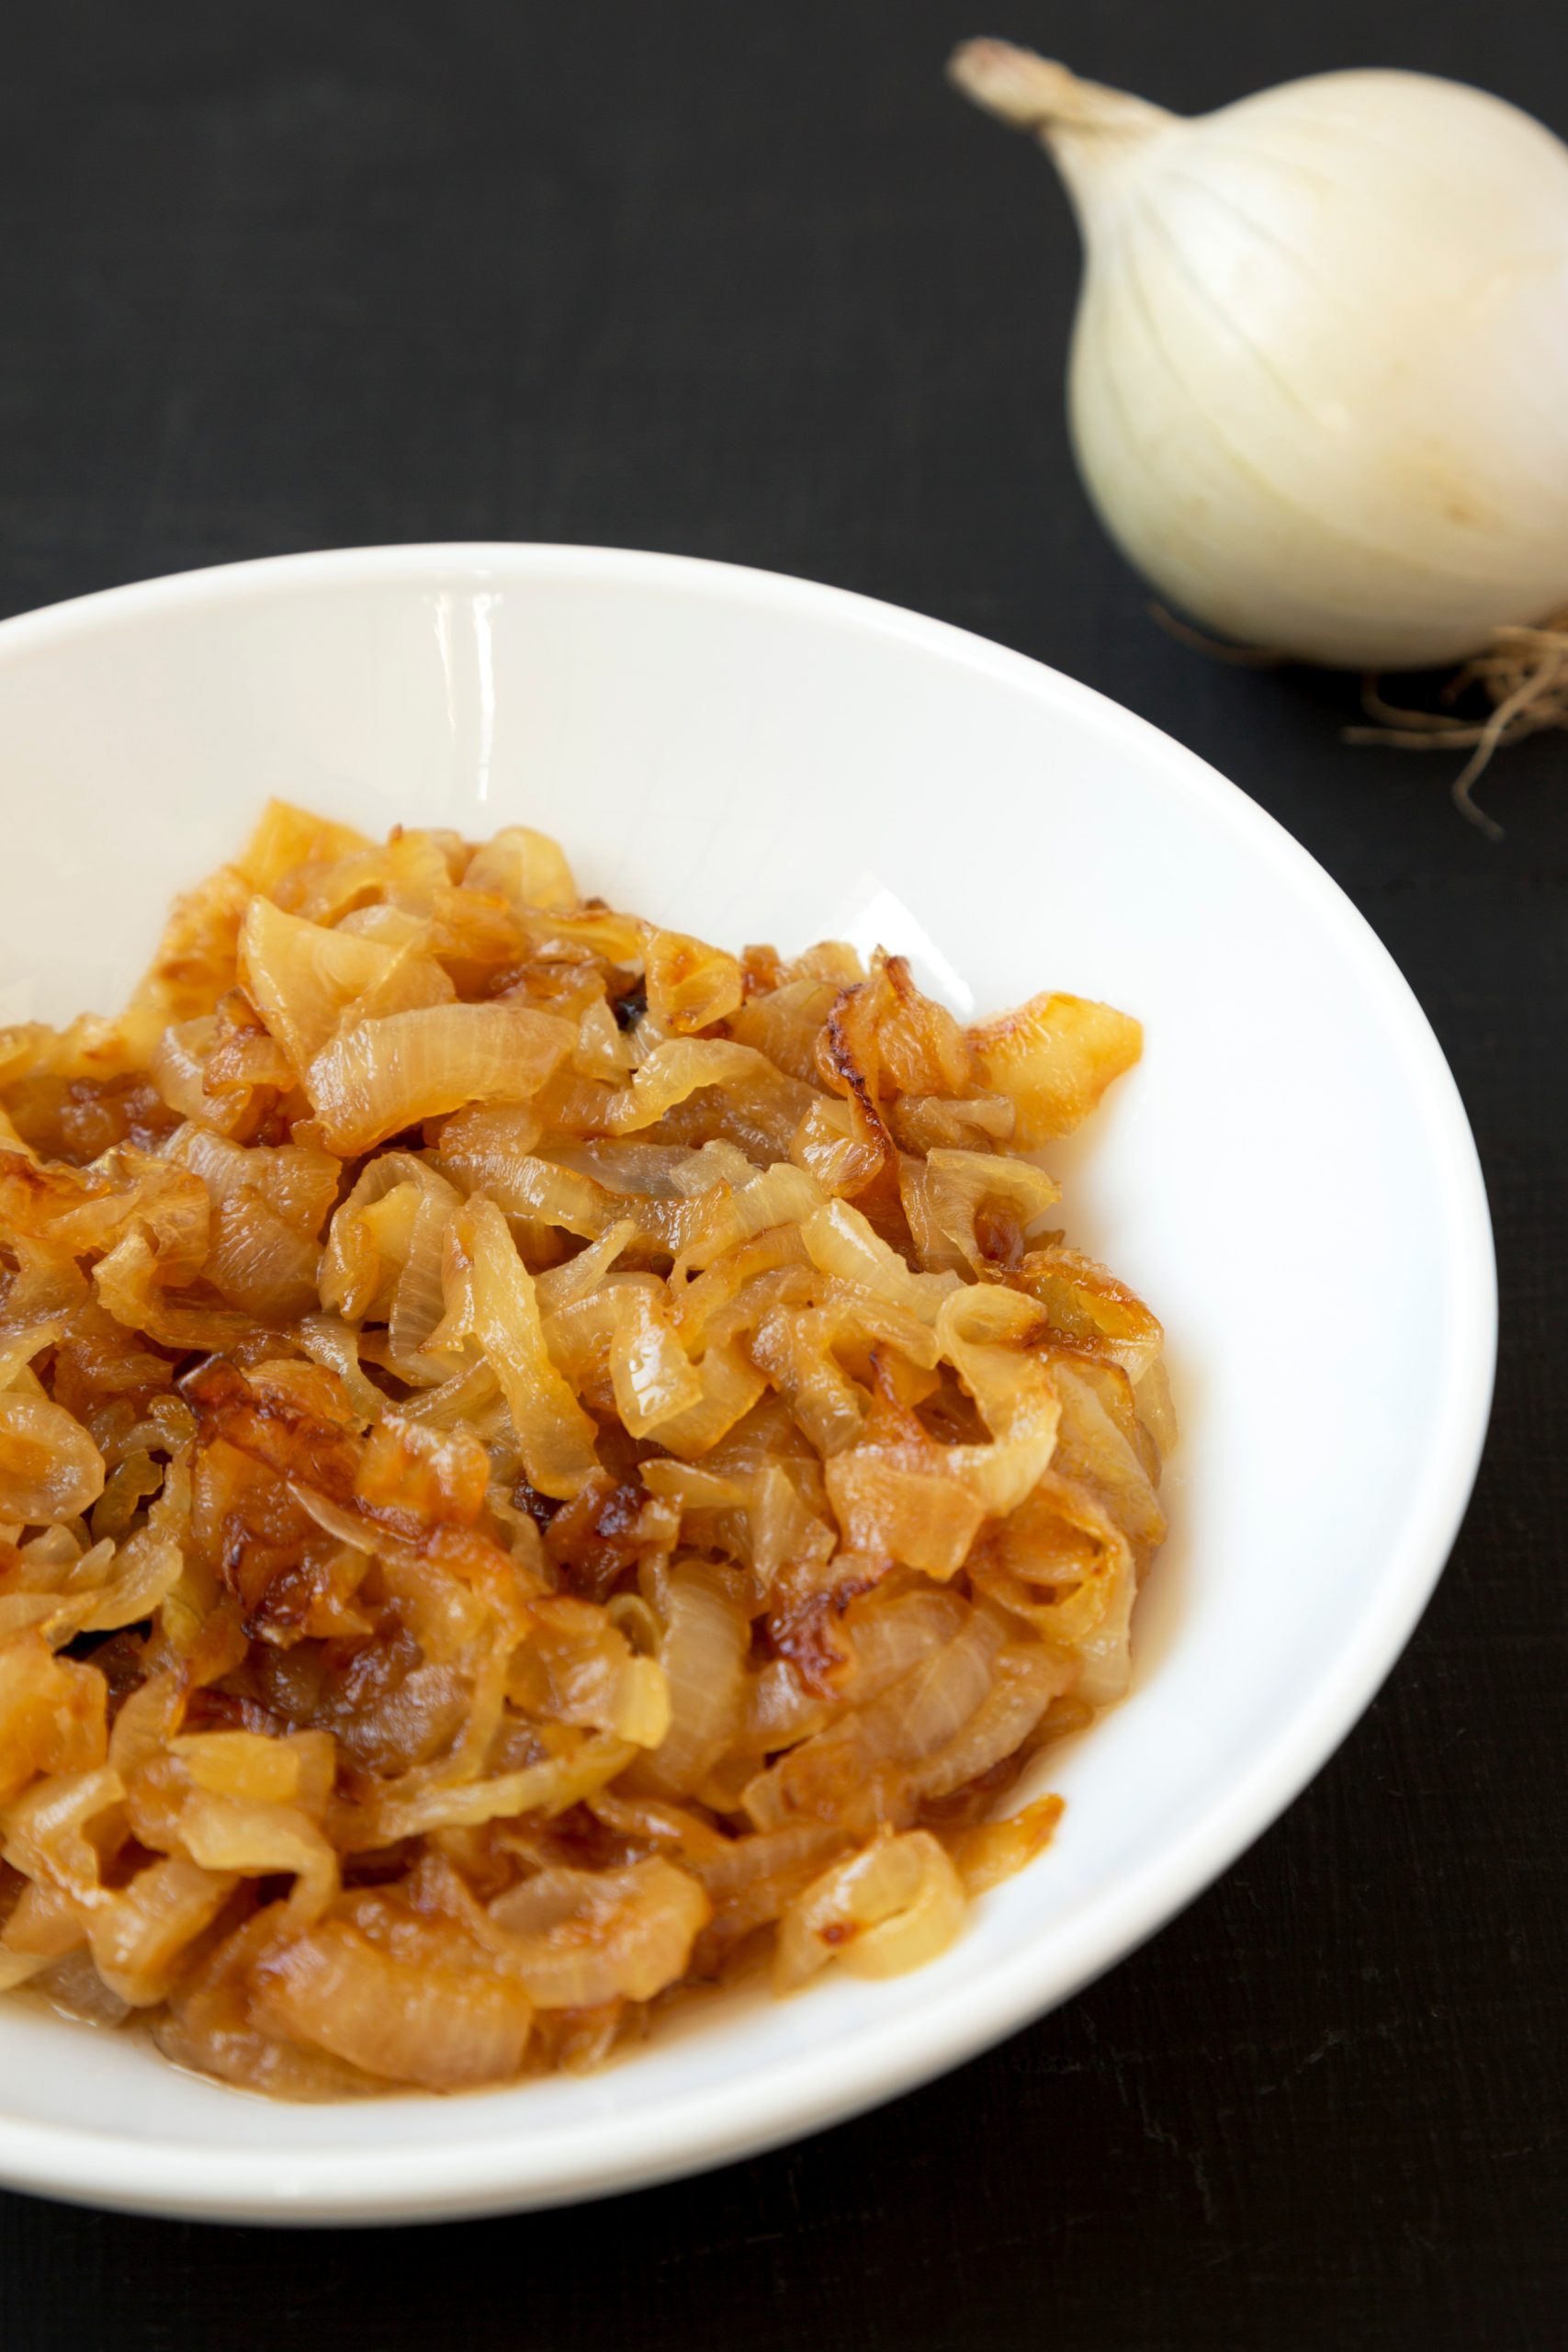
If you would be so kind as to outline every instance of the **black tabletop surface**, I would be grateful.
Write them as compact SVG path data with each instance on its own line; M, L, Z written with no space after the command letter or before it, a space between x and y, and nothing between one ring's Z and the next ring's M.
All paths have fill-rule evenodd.
M0 609L13 611L135 577L287 549L468 537L596 541L689 551L815 576L929 611L1039 656L1133 706L1235 776L1341 881L1407 972L1457 1071L1484 1159L1500 1250L1504 1344L1493 1436L1464 1533L1422 1627L1370 1714L1307 1793L1224 1879L1105 1981L982 2059L877 2114L718 2175L572 2211L415 2233L274 2235L96 2215L15 2197L0 2199L0 2337L7 2346L329 2347L1050 2346L1056 2352L1160 2352L1160 2347L1545 2346L1568 2343L1568 1876L1564 1258L1568 743L1547 738L1506 756L1484 787L1507 837L1492 843L1452 811L1444 763L1343 747L1348 682L1225 668L1164 636L1089 514L1069 465L1060 390L1077 257L1067 211L1038 156L952 97L939 70L956 36L1003 29L1189 110L1314 68L1395 62L1486 83L1568 131L1568 49L1526 0L1099 2L1093 12L1026 1L988 27L949 0L658 0L652 4L55 0L9 17L0 89Z

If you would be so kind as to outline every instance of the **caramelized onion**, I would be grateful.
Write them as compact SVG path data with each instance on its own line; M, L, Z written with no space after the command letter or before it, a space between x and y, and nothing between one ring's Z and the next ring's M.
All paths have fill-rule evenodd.
M162 1859L141 1870L112 1902L89 1917L87 1932L94 1966L104 1984L130 2007L152 2007L167 1996L189 1946L212 1923L238 1883L237 1875L218 1875L177 1856Z
M506 1400L532 1484L545 1495L568 1499L581 1489L596 1468L596 1430L549 1356L532 1281L516 1250L499 1209L479 1196L468 1203L455 1222L455 1233L469 1266L472 1329Z
M774 1969L775 1985L788 1991L833 1959L859 1976L887 1977L920 1965L947 1948L961 1927L965 1899L961 1881L944 1849L929 1832L916 1831L878 1842L827 1870L786 1906L780 1927Z
M743 1000L744 986L739 964L734 956L695 939L673 932L655 931L649 935L643 955L649 1008L664 1029L673 1035L693 1035L736 1012Z
M491 1918L509 1932L504 1961L539 2008L587 2008L615 1998L649 1999L684 1973L694 1938L712 1914L710 1903L698 1881L659 1856L618 1871L544 1870L491 1904Z
M397 1012L347 1030L319 1052L303 1076L328 1147L343 1156L357 1153L413 1123L471 1102L526 1097L570 1050L574 1034L567 1023L526 1007L497 1003L438 1005Z
M403 1961L378 1949L347 1921L331 1921L267 1955L254 1971L259 2007L288 2036L317 2045L377 2077L443 2090L473 2087L513 2076L521 2064L532 2020L531 2001L520 1984L476 1966L464 1970L427 1960Z
M27 1631L0 1646L0 1804L6 1801L39 1774L70 1776L90 1771L105 1762L107 1689L101 1677L84 1665L54 1657L42 1635Z
M558 845L521 825L474 849L447 831L397 828L386 843L275 802L242 859L182 899L126 1012L0 1034L0 1985L31 1984L65 2012L107 2025L143 2010L168 2055L227 2083L298 2099L361 2097L397 2083L452 2091L599 2058L673 1986L716 1974L750 1938L771 1938L783 1988L837 1959L864 1976L918 1964L956 1933L964 1900L1039 1850L1060 1808L1045 1798L1006 1824L982 1816L1031 1756L1125 1690L1136 1585L1161 1538L1159 1458L1174 1439L1158 1321L1111 1272L1038 1227L1058 1188L1020 1151L1074 1126L1139 1049L1134 1022L1058 994L964 1032L894 955L724 949L581 897Z
M558 844L547 836L522 825L504 828L469 857L463 876L466 888L495 894L518 910L564 910L577 906L580 897L569 864Z
M50 1525L85 1511L103 1491L105 1470L103 1457L90 1437L66 1411L40 1396L13 1392L0 1396L0 1517L28 1524Z
M669 1688L671 1720L668 1734L651 1758L649 1768L661 1787L678 1795L695 1788L726 1747L735 1728L741 1702L743 1667L749 1636L745 1613L722 1575L703 1562L692 1561L671 1570L666 1583L660 1656Z
M335 1034L346 1010L379 979L396 959L397 950L287 914L259 894L251 899L239 941L239 973L248 994L296 1070L300 1073Z
M1047 1794L998 1821L978 1823L955 1839L953 1858L966 1894L972 1897L989 1890L1030 1863L1051 1840L1065 1808L1061 1797Z
M1143 1048L1140 1023L1105 1005L1053 992L1036 997L1017 1010L969 1031L969 1043L984 1085L1007 1096L1016 1106L1018 1141L1030 1148L1072 1131L1093 1111L1109 1084L1136 1063Z

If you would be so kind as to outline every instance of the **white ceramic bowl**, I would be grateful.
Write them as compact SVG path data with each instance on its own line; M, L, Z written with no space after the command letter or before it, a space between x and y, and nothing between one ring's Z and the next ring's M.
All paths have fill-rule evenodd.
M1495 1301L1488 1218L1472 1138L1442 1055L1394 965L1337 888L1266 815L1185 750L1076 683L949 628L820 586L698 562L595 549L480 546L329 554L216 570L89 598L0 627L0 1019L113 1006L136 971L171 890L224 858L273 791L371 826L434 820L479 834L523 818L563 837L585 888L725 942L880 934L984 1009L1052 984L1134 1009L1146 1023L1146 1056L1088 1137L1059 1156L1071 1236L1106 1257L1165 1317L1185 1437L1168 1484L1175 1530L1139 1609L1134 1693L1043 1775L1069 1802L1048 1855L977 1906L960 1942L935 1965L888 1984L825 1980L786 2004L750 1995L697 2005L605 2072L477 2097L303 2109L270 2105L178 2074L145 2047L0 2000L0 2178L62 2197L177 2214L293 2222L435 2217L575 2199L711 2165L835 2120L950 2066L1058 2002L1156 1928L1229 1862L1301 1789L1363 1708L1403 1644L1443 1564L1476 1470L1494 1369Z

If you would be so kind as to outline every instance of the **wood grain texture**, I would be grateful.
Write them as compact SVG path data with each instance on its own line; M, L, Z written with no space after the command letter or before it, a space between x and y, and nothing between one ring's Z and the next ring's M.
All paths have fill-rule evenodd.
M10 21L0 93L0 610L167 570L290 548L473 534L680 548L811 574L926 609L1053 662L1131 704L1232 774L1336 874L1400 959L1449 1050L1477 1129L1498 1227L1505 1333L1495 1429L1475 1503L1438 1600L1371 1714L1285 1821L1157 1940L1064 2010L931 2089L791 2151L603 2208L421 2233L279 2237L141 2222L0 2199L0 2335L9 2352L79 2347L567 2348L1052 2346L1052 2352L1307 2352L1568 2343L1568 1872L1565 1634L1568 746L1544 741L1506 757L1484 789L1508 836L1492 846L1449 809L1444 764L1340 748L1348 683L1223 669L1159 634L1070 474L1058 389L1077 264L1067 213L1038 157L950 96L939 66L956 36L993 28L1072 50L1078 68L1189 109L1319 66L1393 61L1484 81L1568 130L1568 50L1524 0L1302 0L1291 9L1119 0L1066 13L1026 0L994 28L937 0L749 0L749 5L288 0L62 0Z

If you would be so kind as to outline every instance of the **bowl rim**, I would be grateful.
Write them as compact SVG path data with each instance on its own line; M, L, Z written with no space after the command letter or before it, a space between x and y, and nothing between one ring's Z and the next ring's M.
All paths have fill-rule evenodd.
M1217 1794L1157 1855L1095 1898L1045 1942L1003 1958L980 1980L865 2030L826 2063L798 2056L745 2078L682 2094L653 2114L597 2116L569 2137L500 2136L457 2149L421 2134L371 2149L308 2151L196 2144L0 2116L0 2182L28 2192L124 2210L195 2219L285 2223L410 2222L555 2205L664 2181L768 2149L914 2088L1003 2039L1072 1995L1153 1934L1229 1866L1303 1790L1363 1713L1405 1645L1449 1556L1480 1465L1495 1374L1497 1301L1493 1238L1480 1160L1455 1080L1423 1011L1389 952L1339 886L1273 818L1198 755L1109 697L1032 658L953 626L845 589L750 567L649 551L545 542L461 541L334 549L216 565L96 592L0 621L0 667L34 649L165 613L315 589L459 579L476 585L545 578L694 594L888 638L1028 692L1122 745L1144 770L1269 866L1334 940L1385 1016L1419 1114L1450 1249L1444 1263L1450 1320L1441 1393L1427 1435L1427 1457L1381 1571L1332 1668L1280 1716L1247 1774Z

